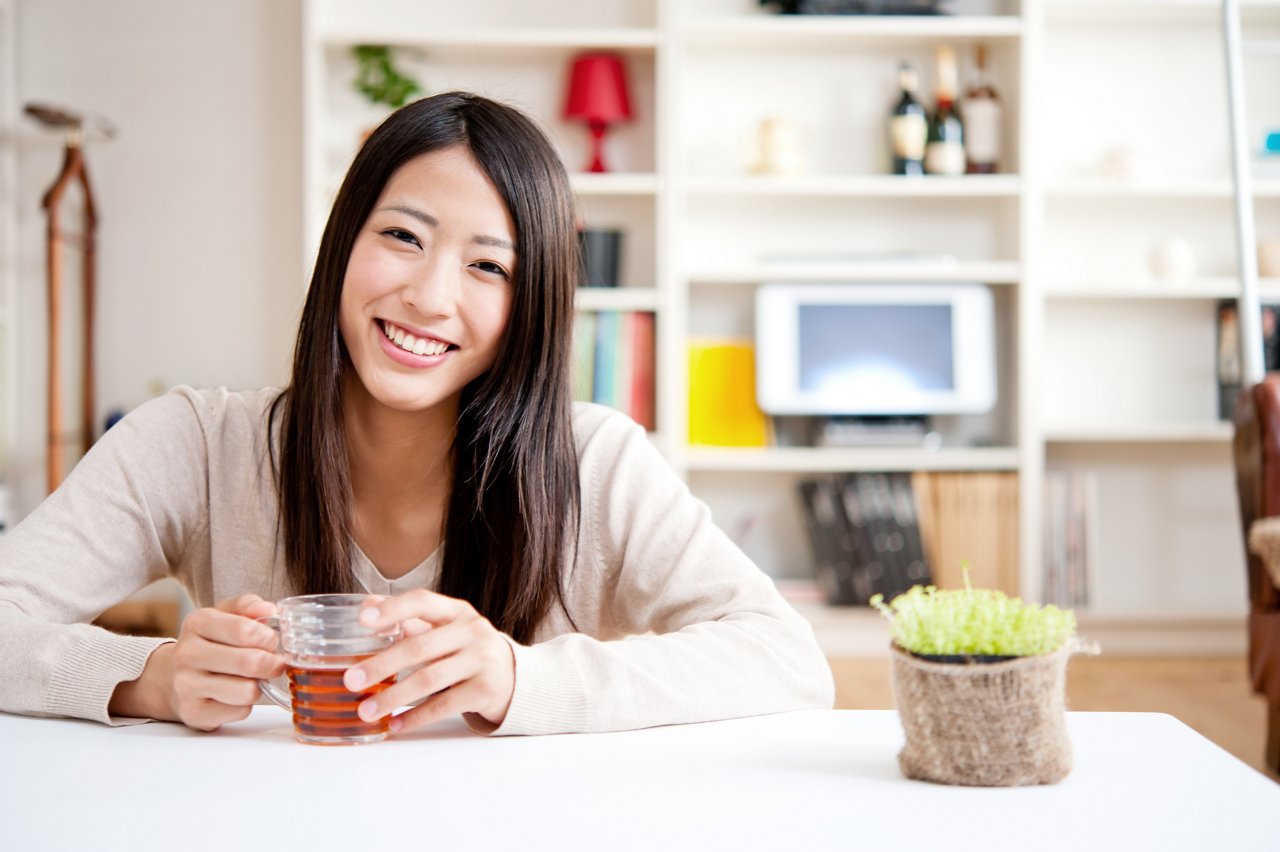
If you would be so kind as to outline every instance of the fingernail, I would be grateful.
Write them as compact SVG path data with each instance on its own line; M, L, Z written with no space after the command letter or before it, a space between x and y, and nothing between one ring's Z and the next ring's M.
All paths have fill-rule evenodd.
M377 718L378 712L377 703L371 699L360 704L358 708L358 713L361 718L366 721L373 721Z
M366 624L371 625L375 624L380 620L381 616L380 611L375 607L370 607L361 612L359 619Z
M397 717L393 717L388 724L389 729L394 733L398 732L402 729L404 724L402 720Z
M367 682L367 678L363 670L356 668L352 668L347 670L344 676L345 684L349 690L355 691L364 687Z

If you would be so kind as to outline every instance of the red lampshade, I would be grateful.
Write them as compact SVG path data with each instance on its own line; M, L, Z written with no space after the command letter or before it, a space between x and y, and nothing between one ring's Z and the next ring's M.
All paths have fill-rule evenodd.
M621 56L609 53L589 53L578 56L573 62L564 112L565 119L608 124L625 120L632 117L625 68Z

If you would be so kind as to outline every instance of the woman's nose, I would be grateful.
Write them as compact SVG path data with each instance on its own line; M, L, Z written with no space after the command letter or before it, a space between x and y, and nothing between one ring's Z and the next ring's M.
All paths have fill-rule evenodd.
M460 281L457 266L444 262L432 262L424 266L403 289L402 296L404 302L420 314L430 316L450 316L456 311Z

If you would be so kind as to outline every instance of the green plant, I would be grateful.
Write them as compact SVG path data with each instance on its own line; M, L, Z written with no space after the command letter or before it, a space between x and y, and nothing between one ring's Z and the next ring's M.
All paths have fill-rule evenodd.
M1075 613L1049 605L1041 607L1012 598L997 590L972 588L965 570L965 589L940 590L933 586L916 586L885 604L883 595L873 595L870 603L890 621L893 641L905 650L920 655L951 655L1036 656L1057 651L1076 631Z
M401 107L414 95L422 92L422 88L415 79L399 72L392 62L391 48L384 45L356 45L351 50L359 66L354 88L375 104L383 104L394 109Z

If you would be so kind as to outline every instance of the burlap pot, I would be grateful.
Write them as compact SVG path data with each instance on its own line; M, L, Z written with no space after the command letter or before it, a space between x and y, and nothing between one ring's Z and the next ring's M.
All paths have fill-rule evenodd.
M898 758L905 777L947 784L978 786L1015 786L1057 783L1071 771L1072 753L1065 727L1065 669L1072 649L1069 643L1055 653L991 663L935 663L918 658L893 645L892 649L894 694L907 741Z

